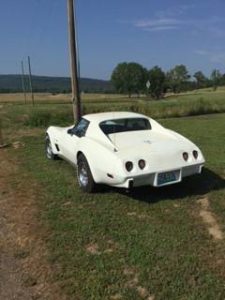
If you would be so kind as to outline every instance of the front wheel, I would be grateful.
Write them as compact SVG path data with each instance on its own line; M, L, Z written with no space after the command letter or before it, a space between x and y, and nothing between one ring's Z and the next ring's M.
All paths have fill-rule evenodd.
M81 154L80 156L79 154L77 165L77 173L78 183L82 191L89 193L90 193L94 192L96 188L96 184L94 181L89 165L85 156Z

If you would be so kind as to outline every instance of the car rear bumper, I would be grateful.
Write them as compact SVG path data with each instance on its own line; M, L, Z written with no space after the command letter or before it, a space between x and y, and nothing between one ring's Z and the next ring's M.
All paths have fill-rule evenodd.
M192 175L201 173L203 166L203 164L196 164L198 165L193 165L185 167L179 168L181 169L170 170L142 175L135 176L127 178L125 178L123 182L122 181L121 183L114 185L118 187L129 188L141 186L150 185L156 187L160 187L177 183L182 181L182 178ZM161 178L165 178L165 181L161 180Z

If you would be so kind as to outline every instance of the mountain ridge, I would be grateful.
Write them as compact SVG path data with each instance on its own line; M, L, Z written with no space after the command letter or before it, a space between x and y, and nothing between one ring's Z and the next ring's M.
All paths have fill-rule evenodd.
M70 77L56 76L34 75L32 76L33 88L34 92L42 92L63 93L67 93L71 91L71 81ZM94 79L90 78L80 78L80 90L86 92L102 92L106 93L109 92L113 92L113 88L111 82L107 80ZM17 74L0 74L0 93L15 92L22 92L22 79L21 75ZM29 79L28 75L24 75L26 90L29 90Z

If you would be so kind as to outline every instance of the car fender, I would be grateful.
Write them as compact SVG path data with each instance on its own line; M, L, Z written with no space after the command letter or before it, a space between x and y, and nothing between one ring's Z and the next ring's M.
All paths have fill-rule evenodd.
M57 128L53 126L50 126L46 131L46 136L48 136L50 140L52 147L52 151L54 154L58 154L56 153L58 152L55 145L55 141L57 138Z
M67 133L67 130L72 128L72 126L66 127L65 128L54 126L50 126L46 131L46 135L48 135L50 139L52 147L53 153L58 155L63 156L63 154L60 149L59 151L55 146L63 143L63 135L66 130ZM62 131L63 129L63 133Z
M82 138L79 143L76 155L76 165L77 163L77 159L80 153L81 153L85 156L87 160L93 176L95 183L108 183L114 179L108 176L110 175L118 177L119 176L115 174L120 174L119 178L123 172L122 164L121 159L117 156L117 152L114 152L113 147L109 147L94 140L90 138Z

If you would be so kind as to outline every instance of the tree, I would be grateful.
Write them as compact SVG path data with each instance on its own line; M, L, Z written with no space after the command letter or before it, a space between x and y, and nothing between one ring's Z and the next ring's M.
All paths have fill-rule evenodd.
M221 77L220 81L220 85L223 86L225 85L225 75L224 73Z
M149 71L149 80L151 85L150 86L150 92L152 97L156 99L160 99L163 95L165 87L165 81L166 77L164 72L162 71L160 67L156 66Z
M197 85L197 89L205 87L207 84L208 79L207 78L201 71L197 71L194 75L193 77L196 79Z
M222 77L222 76L219 70L215 69L214 69L211 74L211 80L213 85L213 89L216 90L219 84Z
M117 65L117 66L113 71L113 72L111 76L111 80L116 90L120 93L128 93L128 94L130 98L132 93L136 93L138 94L142 91L144 90L147 76L147 71L144 67L139 64L133 62L129 63L124 62Z
M190 79L190 74L189 76L188 71L185 65L177 65L167 73L167 79L169 87L173 90L174 93L179 93L182 89L183 88L185 83Z

